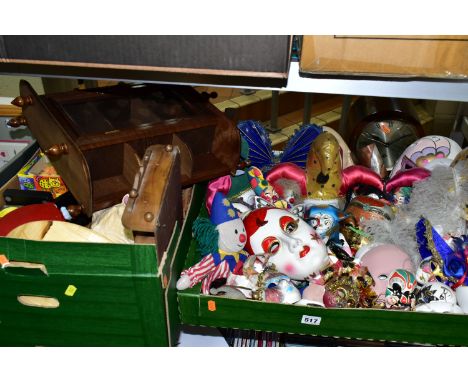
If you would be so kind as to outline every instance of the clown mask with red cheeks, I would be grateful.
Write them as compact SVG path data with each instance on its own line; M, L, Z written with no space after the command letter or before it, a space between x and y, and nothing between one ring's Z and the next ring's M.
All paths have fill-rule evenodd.
M305 280L311 275L316 274L330 264L325 244L315 230L304 221L286 210L268 207L264 207L253 211L243 219L247 234L247 242L245 249L252 255L266 254L270 255L269 262L275 265L278 271L288 276L294 280Z

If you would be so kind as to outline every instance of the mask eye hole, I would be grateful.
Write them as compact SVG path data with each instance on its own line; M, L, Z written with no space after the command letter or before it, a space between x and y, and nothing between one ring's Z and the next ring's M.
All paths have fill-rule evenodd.
M292 217L288 216L285 216L281 217L279 222L281 228L285 233L290 234L294 232L298 227L298 220L296 220Z
M384 274L382 274L378 276L378 279L381 280L387 280L388 276Z
M276 254L279 250L280 248L280 244L279 240L275 237L266 237L262 242L262 248L265 253L268 253L272 255Z

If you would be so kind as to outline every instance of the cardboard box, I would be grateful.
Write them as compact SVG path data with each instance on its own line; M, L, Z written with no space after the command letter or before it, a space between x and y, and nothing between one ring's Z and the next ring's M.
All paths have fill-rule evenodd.
M468 346L468 332L466 328L468 321L468 316L460 314L442 314L372 309L349 309L321 308L234 299L200 294L200 283L192 288L177 292L178 296L181 321L185 324L266 331L335 337L342 338L381 341L392 341L403 343ZM179 251L188 253L184 269L186 269L199 261L195 240L192 236L190 227L185 226L181 232Z
M354 36L337 35L333 36L304 36L303 41L300 64L301 75L308 76L368 76L414 78L434 78L448 80L466 80L468 76L468 36L449 35L445 36Z
M47 157L41 152L40 152L30 160L18 173L18 177L20 184L20 189L25 190L30 190L45 191L49 192L56 198L63 194L68 190L63 180L50 163Z
M0 237L0 346L172 346L177 344L180 323L175 284L184 264L187 252L178 251L180 227L176 222L167 250L159 257L157 245L143 245L46 242ZM191 227L203 200L204 193L193 191L190 210L183 226ZM30 296L42 298L36 306L30 302ZM1 189L11 188L18 179L14 178Z

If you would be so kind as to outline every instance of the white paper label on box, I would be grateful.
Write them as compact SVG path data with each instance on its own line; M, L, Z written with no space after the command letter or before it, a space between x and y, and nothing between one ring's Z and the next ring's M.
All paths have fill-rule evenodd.
M315 325L320 325L321 321L321 317L304 315L303 314L301 322L302 324Z

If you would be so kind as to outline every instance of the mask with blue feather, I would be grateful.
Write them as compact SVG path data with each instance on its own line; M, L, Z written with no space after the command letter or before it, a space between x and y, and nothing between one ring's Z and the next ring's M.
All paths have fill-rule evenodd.
M319 134L323 132L323 128L313 124L304 125L291 136L283 152L279 154L275 154L272 148L272 143L266 130L259 121L247 120L238 123L238 128L242 138L248 145L248 157L244 158L252 165L260 169L263 173L267 173L275 164L288 162L293 163L304 169L306 168L307 158L311 144Z

